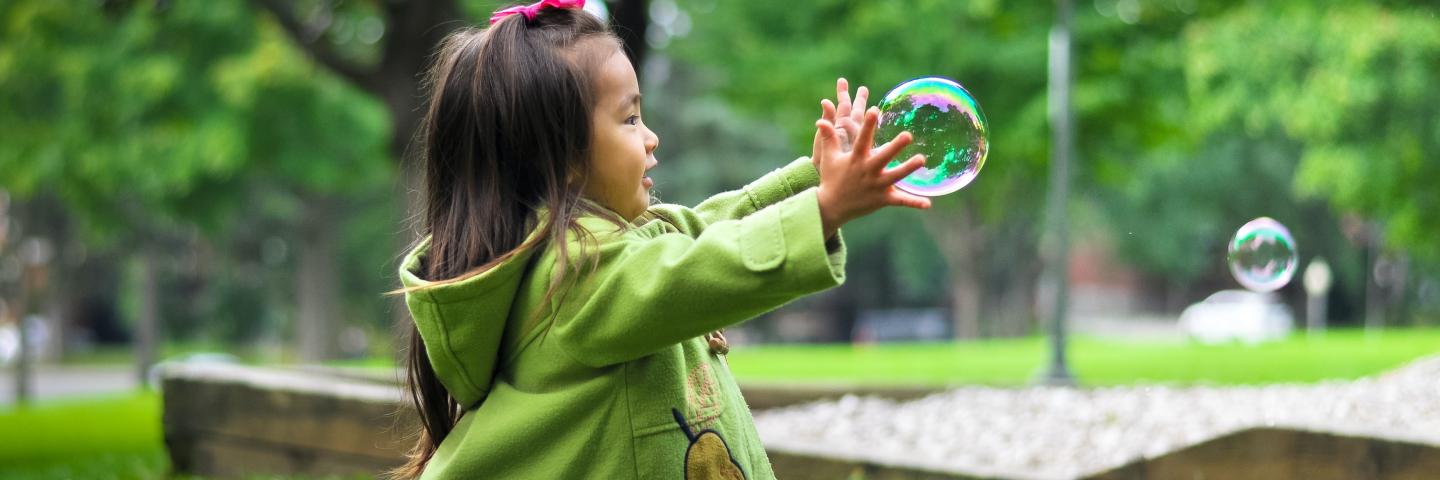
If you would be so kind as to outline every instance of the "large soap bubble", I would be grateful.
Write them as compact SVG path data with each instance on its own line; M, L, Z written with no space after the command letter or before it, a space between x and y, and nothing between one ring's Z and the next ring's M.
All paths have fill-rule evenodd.
M900 153L889 166L894 167L916 154L926 155L926 165L896 184L898 188L917 195L938 196L954 192L968 185L978 174L984 163L988 150L988 123L975 98L959 84L951 80L937 77L925 77L903 83L886 94L878 105L882 112L875 137L876 145L888 142L904 131L912 132L914 142Z
M1247 289L1258 292L1270 292L1285 286L1292 278L1298 265L1297 252L1294 239L1288 229L1278 222L1268 217L1261 217L1245 224L1236 233L1229 245L1228 252L1229 267L1235 279Z

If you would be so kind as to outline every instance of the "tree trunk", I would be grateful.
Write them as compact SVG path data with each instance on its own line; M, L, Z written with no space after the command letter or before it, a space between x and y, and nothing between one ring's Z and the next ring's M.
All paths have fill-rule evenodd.
M955 339L975 339L981 337L980 314L981 310L982 288L980 277L974 270L974 262L950 262L951 275L952 327Z
M1375 279L1375 268L1380 258L1381 249L1377 244L1366 245L1363 250L1365 257L1364 267L1361 272L1364 289L1364 328L1369 333L1377 332L1385 326L1385 313L1383 307L1383 296L1382 291Z
M1034 334L1036 325L1034 286L1038 280L1038 275L1034 274L1025 262L1017 262L1013 268L1013 272L1007 274L1003 289L998 294L999 300L991 318L999 319L993 331L993 336L1014 337Z
M341 223L337 218L332 198L322 195L314 195L306 203L305 221L301 227L298 257L297 290L299 313L297 320L299 347L298 355L301 361L314 362L333 359L337 348L339 304L338 300L339 280L337 257L337 230Z
M984 233L977 224L973 207L966 205L946 213L925 216L925 225L936 239L945 258L950 282L950 294L953 337L957 339L971 339L980 337L981 332L980 323L982 295L984 286L982 266L977 255L982 248Z
M649 23L649 0L620 0L606 2L611 12L613 29L620 38L625 48L629 53L633 66L638 76L643 76L643 65L648 53L647 35Z
M30 301L33 291L30 269L27 267L21 278L20 292L15 307L15 317L19 344L17 361L15 365L14 384L15 405L23 405L29 402L32 371L32 355L29 339L31 335L29 331L27 319Z

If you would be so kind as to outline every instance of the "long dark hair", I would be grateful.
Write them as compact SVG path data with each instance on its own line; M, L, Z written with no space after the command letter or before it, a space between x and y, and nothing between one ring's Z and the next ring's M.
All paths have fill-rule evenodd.
M424 166L424 211L420 213L421 231L430 236L430 247L420 264L420 276L433 283L410 290L464 281L528 249L554 245L559 249L559 272L545 297L551 296L571 269L566 239L567 232L582 231L575 218L594 208L581 200L581 187L588 176L591 116L595 103L592 72L621 45L618 40L598 18L581 10L548 8L531 19L512 14L486 29L464 28L443 40L427 79L428 109L416 136L416 150ZM420 417L422 427L407 464L390 472L391 478L416 479L461 415L462 408L443 386L431 366L418 329L411 325L406 354L408 395ZM549 215L538 216L539 208L548 208Z

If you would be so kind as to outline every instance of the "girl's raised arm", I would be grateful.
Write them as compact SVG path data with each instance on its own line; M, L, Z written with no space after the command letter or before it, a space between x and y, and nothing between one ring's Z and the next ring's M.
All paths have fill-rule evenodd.
M600 242L596 270L562 295L550 334L580 363L602 366L636 359L687 339L752 318L802 296L841 284L844 279L844 247L826 248L816 190L811 188L742 218L717 221L696 236L672 232L639 239L633 232L623 239Z
M819 175L810 158L802 157L781 168L777 169L738 189L725 192L712 196L693 208L671 204L651 205L649 212L660 215L684 233L693 237L699 235L709 225L720 221L741 219L757 211L819 185Z

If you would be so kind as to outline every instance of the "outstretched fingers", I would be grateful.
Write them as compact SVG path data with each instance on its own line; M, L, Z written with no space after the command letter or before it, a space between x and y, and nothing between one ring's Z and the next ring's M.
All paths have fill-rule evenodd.
M824 152L830 152L839 149L839 140L835 125L827 120L822 119L816 121L817 135L817 141L821 148L817 151Z
M902 132L895 138L877 148L871 153L870 162L877 164L887 164L893 160L901 151L913 142L913 135L908 132Z
M931 201L929 198L908 193L892 186L889 192L886 200L888 205L898 206L919 209L927 209L931 207Z
M864 112L864 119L857 137L855 137L852 151L859 155L870 154L873 147L874 135L878 122L879 113L878 109L872 108Z
M849 117L853 111L852 102L849 95L849 89L848 80L842 77L837 79L836 88L838 105L838 113L841 118Z
M881 172L881 182L891 184L898 182L912 173L925 166L926 162L924 155L917 154L911 157L905 162L895 167Z
M823 119L832 123L836 123L838 114L836 105L828 99L822 99L821 103L822 113L822 119Z
M857 125L863 121L863 113L867 111L867 105L869 92L867 87L861 85L858 89L851 108L852 120Z

